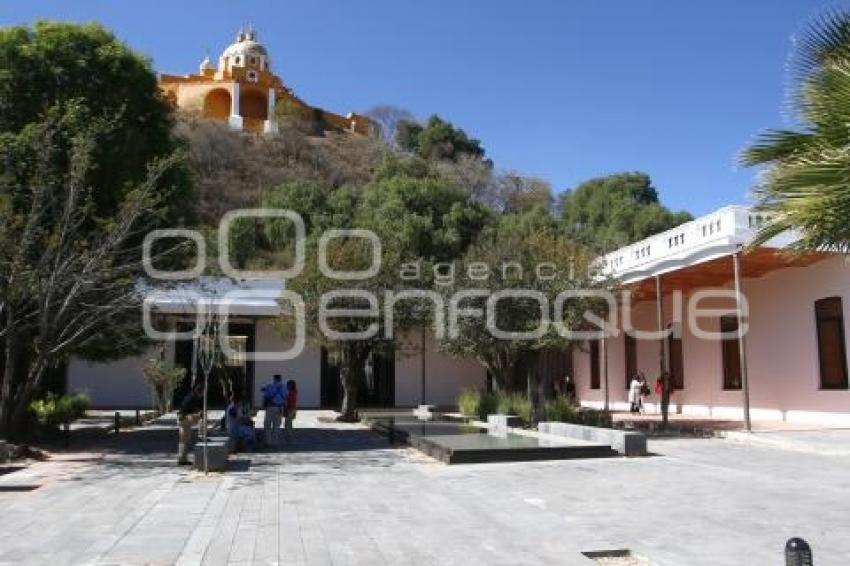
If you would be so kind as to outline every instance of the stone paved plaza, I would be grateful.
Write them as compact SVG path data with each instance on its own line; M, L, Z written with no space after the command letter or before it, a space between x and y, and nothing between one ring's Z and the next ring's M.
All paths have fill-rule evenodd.
M173 465L176 434L172 428L151 426L113 436L0 477L0 527L0 563L5 564L380 564L506 564L592 564L580 552L628 548L661 565L775 565L783 563L784 540L799 535L812 542L817 566L847 564L850 551L850 455L840 452L817 453L718 439L657 440L649 445L656 455L647 458L446 466L406 448L390 448L383 439L355 426L319 424L315 413L305 412L299 417L298 439L292 451L238 455L230 473L206 476ZM850 430L829 434L847 446ZM40 485L33 491L9 491L10 486Z

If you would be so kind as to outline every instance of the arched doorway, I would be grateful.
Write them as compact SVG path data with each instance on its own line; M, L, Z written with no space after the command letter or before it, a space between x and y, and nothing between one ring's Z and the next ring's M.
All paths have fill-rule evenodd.
M267 120L267 98L263 93L253 90L243 92L240 98L240 114L244 119L255 120Z
M205 117L224 120L230 115L231 105L231 95L226 89L218 88L209 92L204 99L203 114Z

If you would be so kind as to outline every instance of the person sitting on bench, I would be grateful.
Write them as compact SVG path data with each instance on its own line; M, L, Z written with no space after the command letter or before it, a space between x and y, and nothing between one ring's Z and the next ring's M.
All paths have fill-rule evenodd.
M241 403L235 393L226 407L225 416L226 429L232 438L235 446L237 450L248 450L253 451L256 447L256 433L253 420L242 410Z

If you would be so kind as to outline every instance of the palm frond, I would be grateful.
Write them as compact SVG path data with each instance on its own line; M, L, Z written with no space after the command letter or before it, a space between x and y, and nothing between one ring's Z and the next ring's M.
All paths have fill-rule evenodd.
M756 188L757 210L766 213L769 219L751 245L760 245L785 232L791 231L798 237L792 248L797 251L810 250L850 251L850 12L828 11L813 22L806 31L795 39L796 52L793 68L796 73L795 106L803 125L800 131L786 130L771 130L764 133L739 158L744 165L767 165L767 170Z
M762 165L785 159L792 158L808 151L820 143L818 139L813 133L805 132L798 132L787 130L768 130L759 136L754 144L741 153L740 162L746 166Z
M770 219L762 228L751 245L757 246L786 231L797 232L798 238L793 247L797 250L824 250L845 252L850 250L850 161L850 148L839 150L824 150L819 155L775 166L768 172L763 182L756 190L758 201L756 209L767 214Z
M850 15L845 12L836 10L827 10L811 22L807 27L805 31L794 38L795 48L794 56L792 60L792 69L795 73L797 80L802 83L807 81L819 74L824 66L836 61L845 61L850 59Z

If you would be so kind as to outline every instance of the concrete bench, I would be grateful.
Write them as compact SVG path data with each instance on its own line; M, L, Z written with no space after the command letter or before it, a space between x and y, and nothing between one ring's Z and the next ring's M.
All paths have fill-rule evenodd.
M538 426L538 431L547 434L589 441L591 442L608 444L621 455L628 456L647 456L647 437L642 433L634 431L628 431L559 422L540 422Z
M217 439L215 440L208 438L206 443L207 469L210 471L225 471L227 467L229 448L228 443ZM199 440L194 447L194 467L198 470L204 470L204 451L205 443Z

